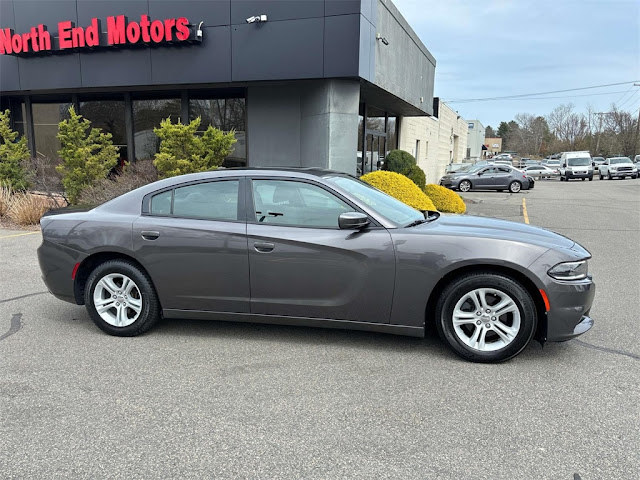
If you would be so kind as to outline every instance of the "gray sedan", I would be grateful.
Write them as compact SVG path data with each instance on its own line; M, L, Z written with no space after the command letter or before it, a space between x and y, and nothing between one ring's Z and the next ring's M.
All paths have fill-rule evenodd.
M422 337L427 326L434 323L444 341L462 358L480 362L504 361L516 355L534 338L540 341L566 341L585 332L593 325L589 313L596 289L586 268L590 253L566 237L528 225L492 219L419 212L352 177L342 173L311 169L228 169L165 179L138 189L88 211L49 214L41 219L43 241L38 251L43 278L51 293L64 301L86 306L95 325L111 335L134 336L149 330L159 318L221 320L364 330Z
M440 185L465 192L472 190L495 190L502 191L507 189L512 193L517 193L524 189L526 190L534 187L534 181L523 172L512 167L504 165L476 165L462 169L454 173L443 176L440 181Z

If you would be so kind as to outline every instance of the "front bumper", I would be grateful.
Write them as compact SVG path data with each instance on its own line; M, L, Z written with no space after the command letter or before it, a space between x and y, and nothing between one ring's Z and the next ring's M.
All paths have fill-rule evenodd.
M593 177L593 172L566 172L565 176L567 179L578 178L586 178Z
M551 308L547 315L546 340L552 342L560 342L569 340L582 334L592 328L594 322L590 317L590 311L595 295L595 284L590 277L580 282L555 282L551 285L547 285L546 290Z
M623 171L621 172L610 172L609 175L613 178L618 178L631 177L637 175L637 172L627 171Z

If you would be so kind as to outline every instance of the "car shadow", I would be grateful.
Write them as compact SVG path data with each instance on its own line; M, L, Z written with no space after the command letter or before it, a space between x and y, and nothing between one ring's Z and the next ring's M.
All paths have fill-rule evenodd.
M354 330L298 326L288 326L269 324L207 320L161 319L148 334L171 337L209 337L218 339L222 338L233 340L266 343L321 345L342 346L352 348L395 351L407 351L424 350L442 357L455 358L442 343L435 332L428 331L423 338Z

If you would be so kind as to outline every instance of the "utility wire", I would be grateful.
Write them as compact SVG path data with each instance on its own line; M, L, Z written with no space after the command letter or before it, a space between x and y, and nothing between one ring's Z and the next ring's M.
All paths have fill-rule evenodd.
M622 85L632 84L638 80L622 82L583 87L551 91L506 96L496 97L477 98L467 99L463 99L445 100L449 103L461 103L474 102L487 101L527 97L543 95L576 91Z

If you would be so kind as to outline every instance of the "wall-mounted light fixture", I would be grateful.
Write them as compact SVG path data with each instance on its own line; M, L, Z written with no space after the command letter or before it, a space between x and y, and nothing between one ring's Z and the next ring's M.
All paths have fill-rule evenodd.
M267 15L265 14L259 14L261 15L257 15L247 18L246 21L248 23L259 23L266 22L267 20Z
M203 36L202 26L204 22L202 20L198 25L196 33L196 38L199 40L201 40Z
M389 45L389 41L379 33L376 33L376 40L380 41L385 45Z

